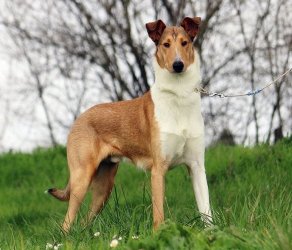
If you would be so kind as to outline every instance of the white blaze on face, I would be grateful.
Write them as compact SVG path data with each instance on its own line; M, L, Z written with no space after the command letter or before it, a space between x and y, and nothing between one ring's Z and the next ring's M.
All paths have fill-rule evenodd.
M181 56L179 52L177 46L175 49L175 57L174 62L177 61L182 61ZM172 35L175 42L176 42L177 38L177 32L176 34L174 30Z
M177 61L182 61L183 62L183 60L181 58L181 56L176 46L175 52L176 50L176 54L174 62Z

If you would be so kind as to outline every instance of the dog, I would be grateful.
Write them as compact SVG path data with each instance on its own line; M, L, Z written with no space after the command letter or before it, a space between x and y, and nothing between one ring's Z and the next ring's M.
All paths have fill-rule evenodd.
M62 201L69 201L68 210L62 227L65 232L69 231L87 191L90 186L92 187L92 203L87 218L89 222L100 212L111 193L120 160L124 157L128 158L137 166L151 171L151 183L153 214L153 226L156 230L164 220L164 204L165 174L171 167L177 164L185 163L189 170L198 207L204 222L209 225L212 221L207 183L204 164L204 124L200 109L201 103L200 94L194 91L200 84L201 79L199 57L193 45L193 41L199 31L200 17L185 17L179 26L166 26L163 21L159 20L145 24L149 36L156 45L156 51L154 59L155 82L149 92L138 98L132 100L96 105L84 112L74 123L69 134L67 144L67 158L70 174L69 182L64 190L53 188L47 190L51 195Z

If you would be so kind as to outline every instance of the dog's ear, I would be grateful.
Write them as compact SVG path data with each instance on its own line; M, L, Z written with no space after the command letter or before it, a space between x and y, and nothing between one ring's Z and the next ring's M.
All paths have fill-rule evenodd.
M189 36L190 36L191 40L193 41L197 34L199 30L199 26L201 22L201 18L199 17L189 18L191 17L185 17L181 23L181 25Z
M153 41L156 45L157 45L161 37L163 32L166 27L166 26L162 20L158 20L154 22L150 22L146 24L146 28L149 36Z

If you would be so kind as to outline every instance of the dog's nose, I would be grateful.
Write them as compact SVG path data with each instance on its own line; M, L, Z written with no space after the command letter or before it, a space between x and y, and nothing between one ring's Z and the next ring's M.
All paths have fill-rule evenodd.
M184 67L184 65L182 61L175 61L173 64L173 68L176 73L178 73L182 72L182 71Z

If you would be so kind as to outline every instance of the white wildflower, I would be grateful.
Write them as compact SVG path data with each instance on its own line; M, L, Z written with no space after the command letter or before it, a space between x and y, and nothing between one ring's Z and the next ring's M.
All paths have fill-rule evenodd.
M46 250L51 249L58 250L59 248L60 247L64 244L53 243L55 244L47 243L46 246Z
M120 242L122 239L121 235L118 239Z
M55 244L53 249L56 250L60 249L58 248L60 247L64 244Z
M110 244L110 247L113 248L117 247L117 246L119 243L117 239L113 239Z
M48 249L52 249L53 248L53 244L49 243L47 243L46 246L46 250Z
M94 235L94 237L96 237L100 236L100 232L95 232Z
M138 235L134 235L133 234L132 239L139 239L139 236Z

